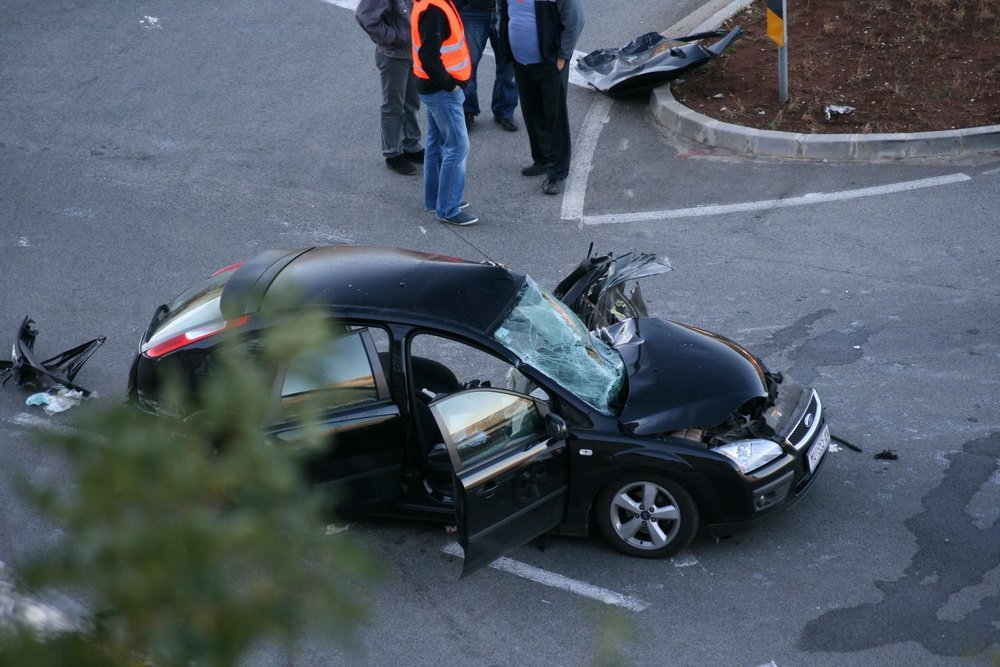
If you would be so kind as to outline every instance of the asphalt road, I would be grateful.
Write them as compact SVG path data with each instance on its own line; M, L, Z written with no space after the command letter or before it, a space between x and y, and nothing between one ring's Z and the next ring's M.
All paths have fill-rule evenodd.
M552 285L588 251L641 249L669 257L675 271L643 284L652 313L705 327L744 342L769 364L819 388L837 434L865 450L834 450L808 498L773 521L722 543L700 537L677 559L649 561L618 556L599 539L549 538L545 550L519 548L505 564L459 580L460 560L444 552L452 540L438 526L368 519L349 528L386 561L388 582L362 590L376 612L355 653L343 653L316 637L292 657L293 664L519 665L588 664L610 655L636 665L990 665L1000 660L1000 220L1000 158L850 165L737 159L678 141L655 128L643 99L613 102L577 87L569 95L576 150L571 185L563 197L540 194L541 181L518 174L530 160L525 133L505 133L484 114L472 131L466 196L482 223L460 231L440 225L422 209L421 177L404 178L385 169L378 150L378 84L371 44L344 7L319 0L188 3L1 0L0 25L0 338L11 338L25 314L39 322L38 350L55 352L101 334L109 339L77 378L109 401L122 396L128 364L154 308L199 277L267 248L333 243L395 245L472 258L488 256ZM15 475L68 481L58 462L34 444L30 423L68 424L74 412L52 417L24 405L25 393L10 385L0 391L0 560L15 569L58 540L59 532L25 510L14 488ZM579 50L617 46L648 30L665 30L698 5L584 1L587 19ZM286 656L263 646L249 664L284 663ZM492 75L488 58L481 67L480 91L489 91ZM890 448L898 460L873 457Z

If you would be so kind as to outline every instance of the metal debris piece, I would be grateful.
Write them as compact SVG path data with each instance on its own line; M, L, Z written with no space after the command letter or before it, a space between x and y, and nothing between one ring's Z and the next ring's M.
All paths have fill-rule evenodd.
M646 91L654 87L676 79L687 72L722 54L731 44L742 36L742 30L738 25L731 30L718 29L679 37L666 37L655 31L641 35L619 49L598 49L577 60L576 68L587 83L599 91L614 96L627 95ZM722 38L710 46L701 46L699 40L714 37Z
M85 397L89 397L92 392L74 382L75 376L94 352L105 342L106 338L102 336L70 349L39 362L35 356L34 345L39 331L30 317L24 317L13 346L11 361L0 361L0 376L4 385L12 378L19 387L29 390L42 391L63 387L78 391Z
M669 261L653 254L631 251L617 257L610 255L594 256L592 243L587 257L579 266L556 286L552 294L568 304L590 330L600 329L632 317L648 317L648 311L637 282L627 293L624 286L627 282L672 271Z
M843 116L852 116L855 112L855 108L847 105L828 105L824 107L824 114L827 122L832 122L836 117Z
M848 448L856 452L863 452L862 448L853 444L838 436L832 436L832 440L847 447Z
M897 460L899 457L895 451L891 449L887 449L877 453L874 457L875 459L884 460Z

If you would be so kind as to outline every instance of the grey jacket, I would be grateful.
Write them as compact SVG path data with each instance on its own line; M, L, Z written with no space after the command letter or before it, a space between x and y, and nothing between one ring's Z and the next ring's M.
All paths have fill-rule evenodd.
M360 0L355 13L356 20L376 45L378 51L390 57L412 60L411 15L413 0Z

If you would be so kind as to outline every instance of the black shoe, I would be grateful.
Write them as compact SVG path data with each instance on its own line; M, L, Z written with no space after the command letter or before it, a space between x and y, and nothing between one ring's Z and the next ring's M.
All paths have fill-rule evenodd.
M546 164L539 162L534 162L533 164L522 169L521 172L523 176L535 176L545 174L547 170Z
M471 129L475 121L475 114L469 113L464 114L467 130Z
M516 122L511 118L503 118L495 117L494 119L496 123L500 125L504 130L510 132L514 132L518 130L518 126Z
M438 219L440 222L456 226L468 226L478 222L478 217L469 214L461 211L451 218L439 217Z
M413 163L421 164L424 162L424 158L425 152L423 148L418 151L410 152L404 152L403 154L407 160Z
M553 195L561 193L563 188L563 183L562 179L558 179L546 178L542 187L544 194Z
M399 174L409 176L417 174L414 165L403 155L401 154L393 157L386 158L386 166L391 170Z

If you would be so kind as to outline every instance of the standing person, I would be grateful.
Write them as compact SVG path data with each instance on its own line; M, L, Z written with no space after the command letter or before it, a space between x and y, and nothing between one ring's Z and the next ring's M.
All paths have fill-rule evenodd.
M464 87L472 75L470 51L465 39L462 20L452 0L415 0L411 19L411 30L413 38L413 67L421 100L427 109L428 126L424 167L424 201L426 209L434 211L441 222L461 226L475 224L478 218L465 212L463 199L466 177L466 162L469 146L467 131L463 115Z
M472 75L468 84L465 88L464 112L467 129L471 129L480 109L477 88L477 71L488 40L496 54L498 47L498 19L495 0L459 0L458 5L470 51L472 62ZM491 108L495 122L505 130L512 132L517 131L518 127L513 115L517 105L517 91L512 63L496 61L495 75L491 101Z
M512 61L525 125L528 135L533 163L521 170L524 176L546 175L542 192L553 195L560 193L569 171L571 152L571 140L568 117L567 100L569 64L584 23L581 0L498 0L500 15L500 52L497 60Z
M424 151L421 145L421 133L417 116L420 106L420 100L412 70L412 51L410 14L413 0L360 0L355 13L356 20L376 44L375 62L380 74L382 97L382 104L380 108L382 153L388 168L401 175L415 175L417 170L412 163L423 163Z

